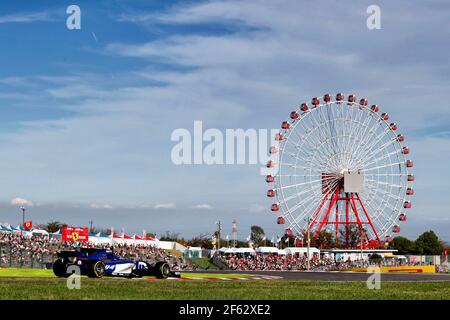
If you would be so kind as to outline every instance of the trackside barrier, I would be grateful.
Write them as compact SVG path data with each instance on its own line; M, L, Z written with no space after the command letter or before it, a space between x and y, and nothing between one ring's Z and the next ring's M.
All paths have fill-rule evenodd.
M0 267L14 267L37 268L45 268L49 265L51 265L56 258L56 254L44 253L36 253L31 250L27 250L22 248L13 248L7 244L0 243Z
M436 273L436 268L433 264L428 266L384 266L380 267L380 272L385 273L391 273L395 272L404 273ZM352 268L351 271L358 272L367 272L367 268Z

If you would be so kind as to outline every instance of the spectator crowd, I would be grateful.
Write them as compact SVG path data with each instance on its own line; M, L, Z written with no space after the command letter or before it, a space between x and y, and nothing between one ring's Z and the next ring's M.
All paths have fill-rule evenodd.
M292 271L302 271L307 270L308 267L307 256L302 254L298 255L257 254L256 254L254 255L221 255L221 260L227 264L232 270L256 270L271 271L275 270ZM320 257L313 255L310 260L309 266L310 270L321 271L344 270L353 267L364 267L368 266L367 261L336 261L330 258Z
M304 271L308 269L308 260L306 254L287 255L269 254L218 254L218 258L228 266L231 270L246 270L271 271L275 270L286 271ZM389 259L368 260L364 259L351 260L348 256L347 258L342 257L334 259L333 257L324 255L320 256L315 254L311 256L309 264L309 269L313 271L342 271L354 268L366 268L370 266L391 266L412 265L403 260ZM414 265L420 265L419 262Z
M174 271L191 271L199 268L187 259L176 256L167 251L154 246L134 244L109 244L77 243L63 242L59 239L40 236L24 237L18 234L6 233L0 233L0 266L22 266L41 267L53 263L57 256L57 252L64 250L73 250L77 247L87 248L112 249L115 254L123 258L146 261L153 264L159 261L166 261ZM272 254L227 254L216 252L214 259L230 269L243 271L247 270L262 271L280 270L285 271L303 271L308 269L307 254L284 255ZM372 265L386 265L390 266L407 264L406 260L388 259L380 259L370 261L366 259L353 260L343 257L335 258L331 256L314 254L310 259L309 268L314 271L340 271L355 268L363 268ZM419 262L413 265L420 265Z
M63 242L57 238L50 238L41 236L23 237L17 234L5 233L0 233L0 266L38 266L53 262L56 258L57 252L64 250L72 250L76 247L89 248L112 249L114 253L123 258L147 261L154 264L158 261L166 261L171 266L172 270L178 271L183 270L194 270L196 267L182 257L175 256L166 251L155 246L127 244L104 244L102 245L90 243L75 243Z

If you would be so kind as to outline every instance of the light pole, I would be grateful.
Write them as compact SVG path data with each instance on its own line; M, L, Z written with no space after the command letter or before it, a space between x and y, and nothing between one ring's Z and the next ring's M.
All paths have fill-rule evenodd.
M308 229L307 240L307 271L310 271L310 234Z
M363 240L361 237L360 250L360 258L362 262L363 259Z
M220 220L216 222L216 223L218 227L218 245L217 249L220 249L220 242L221 226L221 222Z
M20 207L20 208L22 211L22 226L24 225L25 219L25 212L26 208L23 206Z
M361 238L360 253L360 257L362 263L363 260L363 240L365 236L365 233L363 229L361 232Z
M311 221L311 219L308 215L308 220L307 237L307 271L310 271L310 232L309 232Z

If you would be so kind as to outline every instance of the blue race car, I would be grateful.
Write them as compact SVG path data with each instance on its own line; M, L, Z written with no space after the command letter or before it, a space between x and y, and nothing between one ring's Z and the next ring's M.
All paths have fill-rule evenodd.
M108 249L95 249L81 248L75 251L62 251L57 254L57 259L53 264L53 272L58 277L67 277L79 270L79 274L94 278L100 278L104 276L113 276L133 278L133 277L154 276L161 279L165 279L169 277L180 277L180 273L171 271L169 265L164 261L160 261L155 264L151 264L147 262L131 260L122 258L114 254L112 250Z

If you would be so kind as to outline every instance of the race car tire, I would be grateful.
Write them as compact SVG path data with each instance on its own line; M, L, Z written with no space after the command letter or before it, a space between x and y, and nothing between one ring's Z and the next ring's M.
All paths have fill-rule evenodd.
M170 275L170 266L165 262L163 261L159 261L161 262L157 262L155 266L155 274L156 278L163 279L167 279Z
M68 277L69 275L67 272L67 265L65 264L63 259L59 258L53 263L53 264L52 268L55 275L55 276L60 277Z
M88 273L88 277L93 278L102 278L105 273L105 266L103 262L99 260L94 262L90 265Z

